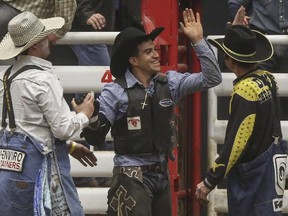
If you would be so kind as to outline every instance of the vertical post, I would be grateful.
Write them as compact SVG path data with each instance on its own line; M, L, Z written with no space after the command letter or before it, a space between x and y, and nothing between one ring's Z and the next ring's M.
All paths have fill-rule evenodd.
M200 216L200 206L198 202L194 199L194 197L196 186L201 180L201 143L202 145L201 138L202 136L201 131L202 112L202 108L201 104L202 102L201 97L201 93L198 92L192 95L192 103L193 107L192 112L192 117L193 121L191 130L192 136L192 142L191 155L193 155L191 163L192 163L192 177L191 182L192 208L193 216ZM192 72L199 72L201 69L200 64L196 55L192 52L193 54L191 60L191 66ZM197 12L201 14L201 1L193 1L192 8L195 14Z
M165 31L163 31L155 42L160 48L159 53L160 51L161 60L160 58L162 72L166 72L169 70L177 70L178 62L178 1L174 0L164 1L146 0L142 0L141 6L143 11L141 11L143 24L146 31L150 31L157 27L161 26L165 27ZM176 158L175 161L169 161L169 165L171 186L172 212L172 216L178 216L178 197L179 185L178 162L178 152L177 148L173 151Z

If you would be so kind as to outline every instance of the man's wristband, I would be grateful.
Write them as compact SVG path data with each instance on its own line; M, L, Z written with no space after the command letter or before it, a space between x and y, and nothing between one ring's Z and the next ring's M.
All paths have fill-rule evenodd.
M72 154L73 153L75 149L77 144L73 141L71 141L71 146L69 152L69 154Z

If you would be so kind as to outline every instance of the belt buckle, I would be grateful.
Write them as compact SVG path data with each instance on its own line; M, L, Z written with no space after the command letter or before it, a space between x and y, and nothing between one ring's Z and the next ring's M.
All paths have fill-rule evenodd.
M125 173L126 168L124 167L120 167L120 173Z

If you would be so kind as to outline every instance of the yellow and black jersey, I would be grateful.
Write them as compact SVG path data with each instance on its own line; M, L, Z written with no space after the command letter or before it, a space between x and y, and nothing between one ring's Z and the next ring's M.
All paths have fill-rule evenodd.
M276 108L278 87L274 77L271 73L261 70L257 70L237 78L233 83L233 91L231 97L229 109L229 116L224 145L218 157L209 171L205 180L206 185L213 189L222 180L224 176L228 175L230 170L237 164L251 161L268 149L271 144L276 131L277 135L281 136L280 122L277 115L276 121L278 121L275 127L275 116L277 113Z

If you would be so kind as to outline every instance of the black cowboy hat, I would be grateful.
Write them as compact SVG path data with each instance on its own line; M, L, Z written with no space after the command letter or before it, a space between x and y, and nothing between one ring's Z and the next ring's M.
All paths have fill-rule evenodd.
M122 31L116 36L114 44L114 51L113 49L110 65L110 70L112 74L115 78L117 78L124 74L128 66L129 52L127 51L136 46L140 43L149 39L154 40L164 29L163 27L159 27L154 29L150 34L147 34L139 29L138 29L134 27L128 27Z
M270 41L266 37L266 36L259 32L254 30L250 30L250 29L242 25L233 25L227 29L224 39L223 38L219 39L207 39L211 44L226 53L228 56L237 61L247 63L257 63L265 61L272 57L273 53L273 47Z

